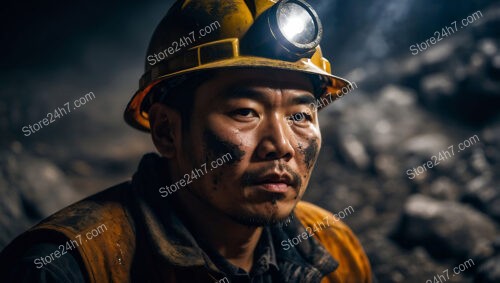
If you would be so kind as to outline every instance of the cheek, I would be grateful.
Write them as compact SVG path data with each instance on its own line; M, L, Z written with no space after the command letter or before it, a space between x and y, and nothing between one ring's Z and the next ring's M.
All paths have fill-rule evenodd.
M209 129L205 130L203 135L205 148L205 157L207 162L210 162L218 158L230 153L231 159L227 161L225 165L233 165L241 161L246 153L241 147L243 145L238 145L229 141L225 140L220 136L213 131Z
M204 148L204 158L209 168L212 162L217 160L221 161L221 157L224 156L229 157L224 160L223 164L212 171L211 186L214 191L216 191L218 186L223 179L233 177L238 174L234 171L242 161L246 153L243 147L242 143L238 144L228 140L224 139L221 135L210 129L206 129L203 134ZM234 136L234 133L229 134ZM220 162L219 165L223 162ZM230 170L223 170L228 169Z
M307 139L305 144L299 143L300 147L299 148L299 152L308 170L312 169L312 168L315 163L320 149L319 142L318 138L309 138L311 139Z

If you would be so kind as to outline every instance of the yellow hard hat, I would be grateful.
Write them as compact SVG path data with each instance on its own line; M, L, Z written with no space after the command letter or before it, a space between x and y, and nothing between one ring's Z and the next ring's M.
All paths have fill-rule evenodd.
M148 104L144 103L153 86L164 80L204 70L239 68L267 68L296 71L313 76L321 88L320 96L329 96L333 99L337 98L338 90L351 84L346 80L332 75L329 61L322 57L322 53L319 45L323 32L320 20L313 8L303 0L179 0L173 5L157 27L149 44L144 73L140 80L139 90L134 94L123 115L127 123L140 130L149 131Z

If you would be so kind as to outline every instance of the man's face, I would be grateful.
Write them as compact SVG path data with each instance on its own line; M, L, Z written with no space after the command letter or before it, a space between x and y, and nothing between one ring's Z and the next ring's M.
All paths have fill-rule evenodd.
M242 224L257 226L280 222L287 219L305 191L321 145L321 136L316 112L311 110L310 104L315 101L312 84L306 76L290 72L263 70L232 70L218 73L214 78L205 82L196 91L192 118L189 132L182 135L182 144L178 144L180 153L177 160L180 172L187 173L194 169L202 169L203 176L194 181L187 189L202 201ZM298 113L303 113L302 119L286 119ZM206 174L204 169L206 163Z

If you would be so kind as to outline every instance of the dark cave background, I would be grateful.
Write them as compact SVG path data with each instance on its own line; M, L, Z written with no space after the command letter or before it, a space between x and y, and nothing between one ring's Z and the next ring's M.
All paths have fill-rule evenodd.
M449 278L448 282L500 282L500 237L498 233L500 217L500 24L500 1L471 1L392 0L384 1L311 1L322 19L325 33L322 45L324 54L331 61L334 73L355 82L359 87L320 113L323 141L322 152L305 198L333 212L352 206L356 211L344 219L359 237L369 257L379 282L425 282L472 258L475 264L465 272ZM77 200L129 178L133 173L143 153L154 150L149 136L131 129L123 122L122 111L137 87L143 69L147 45L156 25L173 1L80 1L20 2L4 4L1 10L0 127L0 250L17 235L45 217ZM93 101L29 137L23 135L21 128L40 120L50 111L91 91L97 96ZM459 21L480 10L482 18L413 57L409 49L411 45L424 41L455 20ZM405 171L427 162L434 155L476 135L480 141L410 181Z

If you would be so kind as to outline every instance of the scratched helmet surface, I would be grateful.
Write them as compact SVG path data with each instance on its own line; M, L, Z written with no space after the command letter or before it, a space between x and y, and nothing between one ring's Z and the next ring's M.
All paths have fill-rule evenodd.
M178 76L211 69L252 68L268 68L301 72L314 77L321 90L319 96L329 96L335 100L337 91L350 84L346 79L332 75L330 64L323 56L319 45L323 31L320 20L313 8L303 0L285 0L279 1L259 0L182 0L176 2L157 26L150 41L146 57L145 72L140 80L139 89L134 95L125 110L124 117L127 123L135 128L145 131L150 131L148 115L149 108L147 100L152 88L161 81Z

